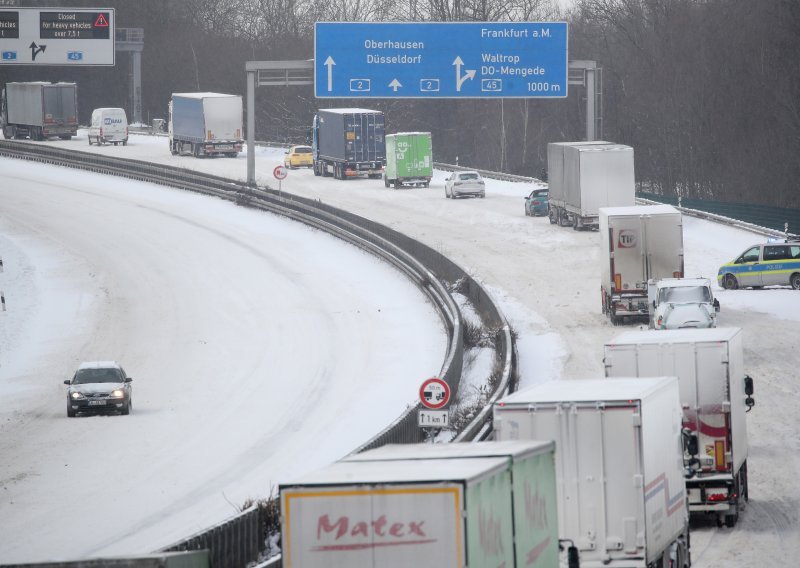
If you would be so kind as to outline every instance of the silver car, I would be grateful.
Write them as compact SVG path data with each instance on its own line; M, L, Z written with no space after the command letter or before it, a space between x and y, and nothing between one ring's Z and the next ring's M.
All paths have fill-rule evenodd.
M111 361L100 361L96 362L86 362L81 364L71 380L63 381L69 387L67 391L67 417L74 417L79 413L98 413L119 412L124 415L129 414L131 409L131 384L132 380L118 363Z
M464 196L468 196L485 198L485 183L480 174L476 171L458 171L453 173L447 179L445 183L445 194L446 198L456 198Z

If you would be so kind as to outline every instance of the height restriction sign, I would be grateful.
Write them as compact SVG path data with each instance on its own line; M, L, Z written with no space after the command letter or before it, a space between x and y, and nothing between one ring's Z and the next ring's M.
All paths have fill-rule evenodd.
M444 407L449 403L450 397L450 389L448 384L441 379L435 377L425 380L419 390L421 404L427 408L434 410L440 409Z

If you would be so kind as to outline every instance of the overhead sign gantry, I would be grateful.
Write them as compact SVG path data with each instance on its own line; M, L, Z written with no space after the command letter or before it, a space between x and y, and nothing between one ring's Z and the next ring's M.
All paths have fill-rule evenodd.
M0 65L62 65L113 66L115 62L115 16L114 9L46 8L1 8L0 13Z
M567 97L567 24L563 22L488 22L358 23L322 22L315 25L315 96L337 98L561 98Z

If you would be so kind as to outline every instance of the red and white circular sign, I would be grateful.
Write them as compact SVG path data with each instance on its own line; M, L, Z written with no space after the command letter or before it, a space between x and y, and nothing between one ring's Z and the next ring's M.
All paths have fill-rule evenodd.
M279 180L285 179L288 175L288 171L286 167L282 165L279 165L274 168L273 173L274 177Z
M435 410L440 409L447 405L450 399L450 387L446 382L439 378L433 377L424 381L419 391L421 403L427 408Z

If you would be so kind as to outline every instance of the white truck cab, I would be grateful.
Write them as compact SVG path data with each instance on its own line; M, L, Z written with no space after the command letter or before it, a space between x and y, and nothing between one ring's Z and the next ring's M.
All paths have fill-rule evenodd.
M655 329L706 328L716 327L716 316L720 309L719 301L714 298L710 280L705 278L664 278L648 281L649 328Z
M128 121L124 109L120 108L99 108L93 110L88 135L89 146L96 142L99 146L108 143L127 145L128 137Z

